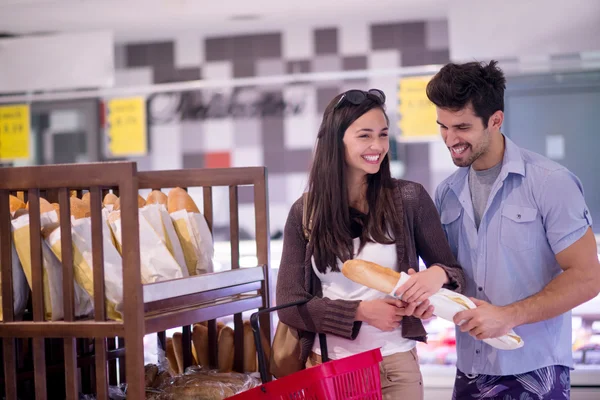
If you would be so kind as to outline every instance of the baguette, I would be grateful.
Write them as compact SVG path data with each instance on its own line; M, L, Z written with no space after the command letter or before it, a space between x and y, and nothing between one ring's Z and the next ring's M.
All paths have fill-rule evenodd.
M23 208L24 209L18 209L14 214L13 219L16 219L22 216L22 215L26 215L28 214L28 210Z
M342 272L344 276L353 281L381 292L389 294L393 291L401 276L401 274L393 270L374 263L362 260L347 260L342 267Z
M208 328L200 324L194 324L192 332L192 337L193 349L195 353L195 357L199 365L203 367L209 367L209 357L208 334Z
M90 192L86 192L82 197L81 199L84 203L88 205L88 207L90 206L91 202L91 196Z
M54 207L45 199L40 197L39 201L40 205L40 214L43 214L54 210ZM30 209L30 202L27 202L25 209L28 210Z
M257 351L252 329L250 321L244 321L243 327L244 339L244 348L243 362L244 366L243 372L247 373L256 372L257 370Z
M165 351L171 375L174 376L179 375L179 369L177 361L175 354L174 346L172 338L167 338L166 341L166 347Z
M402 284L409 280L410 276L405 273L400 273L371 262L360 260L349 260L344 263L342 270L343 275L349 279L355 282L395 297L402 297L396 295L395 291L397 286ZM454 318L457 313L470 309L478 308L471 299L459 293L442 288L428 298L434 309L434 315L450 322L454 322ZM512 330L507 334L496 338L483 339L483 341L493 347L503 350L513 350L522 347L524 343L521 337Z
M175 332L172 337L173 341L173 348L176 360L179 374L180 373L181 375L184 371L183 354L182 332Z
M138 208L142 208L145 206L146 202L138 193L137 201L138 199ZM117 198L114 203L113 206L113 211L121 210L120 209L120 198Z
M76 219L86 218L90 216L90 212L89 207L86 207L85 203L80 199L76 197L70 197L70 211L71 215ZM54 210L53 206L50 207Z
M168 202L168 198L166 194L165 194L161 191L157 190L153 190L148 196L146 200L146 204L162 204L166 206Z
M218 368L219 372L231 372L233 368L234 358L234 332L232 328L228 326L224 326L221 330L218 336Z
M17 210L24 209L26 208L26 204L20 199L19 198L12 195L9 196L10 202L10 210L11 214L14 214Z
M169 191L167 207L169 214L185 209L187 212L196 213L200 213L200 212L194 201L188 193L184 190L178 187Z
M103 204L105 207L109 205L114 205L114 204L118 199L118 197L112 193L107 193L103 200Z

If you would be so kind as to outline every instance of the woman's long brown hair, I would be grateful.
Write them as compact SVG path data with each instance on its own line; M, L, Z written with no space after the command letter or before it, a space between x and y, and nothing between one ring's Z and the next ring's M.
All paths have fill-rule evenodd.
M380 108L385 115L385 107L371 94L359 105L348 103L335 109L341 95L337 95L327 106L318 132L316 149L309 177L308 188L307 214L310 218L309 230L310 234L309 249L314 257L316 267L320 272L326 273L330 267L332 271L338 271L337 258L343 262L353 258L353 243L351 225L354 221L362 226L361 242L360 249L369 241L385 244L394 244L387 228L396 223L396 214L393 199L393 183L390 171L389 153L385 156L377 173L367 175L366 197L368 208L367 216L358 216L350 211L346 174L345 149L343 139L346 129L356 120L371 109Z

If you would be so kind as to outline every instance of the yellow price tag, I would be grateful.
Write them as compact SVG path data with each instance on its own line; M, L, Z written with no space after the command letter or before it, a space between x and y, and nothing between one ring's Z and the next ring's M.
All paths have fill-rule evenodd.
M0 106L0 160L5 161L10 161L20 159L30 159L30 110L28 105L11 105L9 106Z
M117 98L106 101L106 131L109 139L108 148L110 155L115 156L134 156L145 155L147 152L146 101L144 97L132 97L128 98Z
M401 136L413 138L426 137L436 137L439 133L439 128L436 122L436 109L434 104L429 101L426 94L426 88L427 84L431 78L430 76L418 76L416 77L404 77L399 80L399 88L398 92L399 106L398 111L400 115L398 125L401 131Z

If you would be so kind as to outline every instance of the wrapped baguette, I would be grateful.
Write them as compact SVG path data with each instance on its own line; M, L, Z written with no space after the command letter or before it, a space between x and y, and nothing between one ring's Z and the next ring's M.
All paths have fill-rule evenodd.
M26 209L26 205L22 200L17 197L10 195L9 198L10 207L10 211L11 215L14 215L16 211L22 209Z
M390 295L401 298L401 296L396 296L395 292L400 286L410 279L409 275L403 272L399 273L390 269L371 262L360 260L350 260L345 262L342 268L343 275L355 282ZM448 321L453 322L453 318L458 312L477 307L469 298L461 294L443 288L429 298L430 303L434 308L434 314L439 317ZM482 340L493 347L503 350L513 350L522 347L524 343L521 337L511 330L507 335L496 338Z
M213 272L213 257L214 251L212 239L212 235L204 217L200 212L194 201L186 191L180 188L174 188L169 192L167 202L167 209L173 221L174 227L182 247L187 268L190 275L193 275Z
M107 208L112 211L112 209L117 201L118 199L118 197L112 193L107 193L104 198L103 201L103 206Z
M148 196L146 200L146 204L159 204L167 206L168 200L168 198L166 194L165 194L161 191L157 190L153 190Z

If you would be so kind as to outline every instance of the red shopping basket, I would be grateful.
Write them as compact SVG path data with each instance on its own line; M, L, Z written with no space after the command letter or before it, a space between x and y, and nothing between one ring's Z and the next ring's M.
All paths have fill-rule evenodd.
M305 303L304 301L296 303L262 310L252 315L251 320L255 341L257 346L262 385L229 398L235 400L358 400L382 400L379 364L382 360L381 351L377 349L354 355L343 359L327 361L326 352L326 342L322 336L321 341L325 362L318 366L302 370L298 372L271 382L267 382L267 369L259 334L258 321L258 315L264 313L287 307Z

